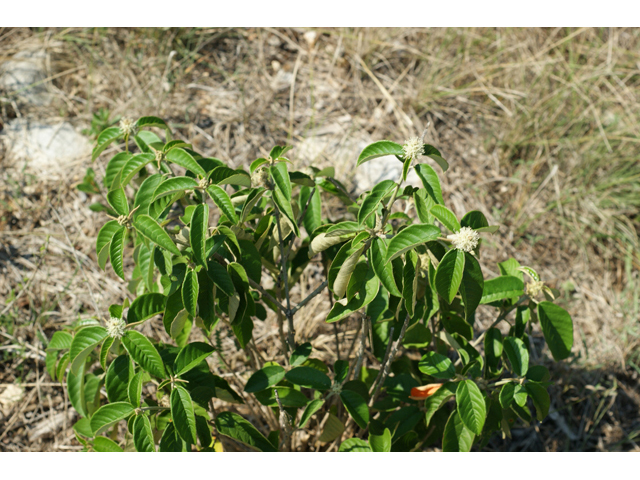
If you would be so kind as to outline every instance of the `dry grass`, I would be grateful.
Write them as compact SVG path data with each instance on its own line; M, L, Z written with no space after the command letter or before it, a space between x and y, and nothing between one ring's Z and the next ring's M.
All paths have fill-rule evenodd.
M638 288L639 133L640 30L595 29L351 29L308 32L295 29L46 30L0 29L0 61L28 48L44 48L48 55L49 80L44 83L55 99L48 107L30 107L0 94L0 125L17 116L67 119L79 128L88 126L92 113L102 106L116 115L156 114L169 120L179 134L205 153L241 166L268 152L271 144L288 141L295 146L292 157L297 166L332 164L347 184L353 177L353 159L364 142L385 138L400 140L420 133L429 124L428 139L450 160L451 168L442 179L448 202L457 214L476 208L504 228L486 243L482 255L487 277L498 271L494 263L510 256L536 268L546 280L564 292L562 303L572 314L576 327L575 358L554 370L561 382L554 390L551 418L506 442L496 439L488 449L633 450L640 427L638 416L639 331ZM104 216L88 211L89 198L74 189L90 163L85 157L67 168L62 179L45 178L13 168L0 152L0 297L7 306L1 314L0 387L18 381L29 385L22 400L0 419L0 450L56 450L77 448L67 416L64 393L43 374L42 350L51 334L62 325L91 316L127 295L126 285L111 272L101 273L95 263L94 240ZM315 338L314 345L331 360L332 331L325 327L322 312L329 309L327 298L319 297L297 320L299 338ZM275 346L268 321L256 335L260 350L267 352ZM32 431L48 421L56 426L35 439ZM243 357L231 357L232 367L240 372L247 367ZM108 156L104 155L93 166L101 176ZM356 334L355 323L348 325L347 345ZM328 215L338 215L329 204Z

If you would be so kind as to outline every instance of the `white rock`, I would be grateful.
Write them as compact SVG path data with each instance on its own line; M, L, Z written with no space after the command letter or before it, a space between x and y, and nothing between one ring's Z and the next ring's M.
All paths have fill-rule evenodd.
M27 169L41 177L46 175L55 178L64 178L70 175L69 167L72 162L80 160L89 155L91 151L91 146L87 138L79 133L68 122L48 123L38 122L27 119L15 119L7 124L0 134L0 139L4 144L6 151L6 163L18 169Z
M378 158L365 163L356 168L356 163L358 156L363 149L373 141L367 132L355 133L346 138L336 135L344 132L347 122L335 122L337 123L322 128L323 135L308 137L295 148L295 158L302 160L302 164L315 166L319 168L330 165L335 167L337 179L341 181L347 186L352 182L352 190L357 196L365 191L370 190L377 184L386 179L397 181L401 178L402 170L402 163L393 156L387 156ZM406 183L420 188L422 183L413 169L408 174Z
M45 63L47 56L44 50L23 51L16 54L9 60L0 65L0 89L16 96L19 101L35 105L47 105L51 102L52 96L47 90L45 82L47 76Z
M385 180L390 180L397 181L401 179L403 164L394 156L384 156L369 161L359 166L356 170L354 178L357 193L359 194L367 190L371 190L377 184ZM408 172L406 181L402 185L411 185L415 187L422 187L422 183L412 167Z
M0 393L0 409L4 415L8 415L13 406L22 400L24 393L24 388L18 385L14 384L7 385L2 393Z

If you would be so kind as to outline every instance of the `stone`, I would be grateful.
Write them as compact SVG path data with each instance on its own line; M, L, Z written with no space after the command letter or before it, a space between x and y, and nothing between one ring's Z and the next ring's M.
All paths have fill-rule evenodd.
M47 90L46 85L47 74L46 67L47 53L43 50L28 50L19 52L13 56L10 60L0 64L0 90L4 90L10 96L17 99L20 103L24 103L39 106L51 104L52 96Z
M335 166L336 178L341 181L354 192L356 196L372 188L381 181L389 179L397 182L401 178L402 170L402 163L393 156L380 157L369 161L356 168L356 161L361 151L368 145L373 142L369 134L363 131L355 133L344 139L343 134L349 123L349 119L339 119L339 121L317 130L315 136L308 137L299 144L294 150L296 158L302 160L303 165L313 165L321 168L327 165ZM412 168L408 174L405 185L409 184L418 187L423 185L415 172Z
M46 123L23 118L11 120L0 133L0 140L5 146L5 164L20 170L24 169L33 173L39 177L48 176L52 178L65 178L70 175L69 164L89 156L91 152L91 146L87 138L76 131L70 123L66 122Z

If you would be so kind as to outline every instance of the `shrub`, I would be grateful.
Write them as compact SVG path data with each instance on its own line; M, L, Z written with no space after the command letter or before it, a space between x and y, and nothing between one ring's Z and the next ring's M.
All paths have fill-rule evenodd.
M268 158L257 158L247 170L231 168L218 159L202 157L183 141L172 139L167 123L156 117L142 117L135 123L125 119L99 134L93 160L112 142L124 140L125 150L109 160L104 177L107 204L94 204L91 208L111 216L98 233L96 252L101 269L108 263L127 284L135 300L109 306L108 320L91 319L55 333L48 347L47 367L51 376L66 381L71 403L81 417L74 427L78 439L88 450L122 450L120 420L127 420L124 448L145 451L227 450L247 447L262 451L291 450L296 430L310 430L309 441L295 444L298 450L350 436L340 444L340 451L412 451L436 444L446 451L468 451L476 444L479 449L498 431L507 436L514 421L529 423L548 414L550 374L543 365L530 365L532 323L539 323L554 360L568 358L574 339L570 315L552 302L557 293L545 285L532 268L520 265L514 258L498 264L501 276L485 281L479 261L481 237L496 232L480 211L470 211L459 220L445 205L437 172L421 158L428 157L445 172L448 166L438 150L415 137L402 145L389 141L374 142L363 150L356 162L358 166L376 157L394 156L403 163L403 181L412 167L424 185L419 189L386 179L353 201L331 168L291 171L286 147L274 146ZM360 322L359 348L351 360L338 350L332 366L314 358L311 343L296 344L293 320L299 309L328 288L333 303L325 322L338 324L351 316ZM206 358L215 353L226 366L221 346L222 335L232 335L254 370L240 392L211 370ZM255 322L265 321L269 309L277 316L280 353L264 362L251 341ZM320 259L326 279L305 298L293 303L291 292L312 259ZM159 315L171 341L168 345L143 335L136 328ZM334 224L323 216L322 201L332 195L344 205L342 220ZM496 318L489 328L479 333L474 317L480 304L495 309ZM233 403L268 407L251 409L250 419L239 414ZM379 363L378 368L363 368L366 347ZM131 249L135 267L131 273L125 271L124 253ZM101 189L91 177L82 188ZM213 398L228 404L228 409L214 408ZM164 141L149 127L165 129ZM498 328L503 321L510 327L505 337ZM410 208L393 211L398 200ZM140 153L128 151L132 140ZM270 433L253 425L270 425Z

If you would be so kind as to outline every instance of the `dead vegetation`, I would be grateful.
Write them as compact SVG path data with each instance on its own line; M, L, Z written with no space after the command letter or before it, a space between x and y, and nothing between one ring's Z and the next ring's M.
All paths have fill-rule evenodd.
M365 142L386 138L402 141L428 127L428 141L437 146L451 163L442 185L456 214L476 208L503 228L486 242L482 254L488 278L498 271L494 263L510 256L537 268L541 276L563 292L563 302L575 321L575 358L553 368L559 383L553 390L551 416L541 424L515 431L512 440L493 439L488 450L631 450L640 431L638 268L639 140L640 31L611 29L352 29L346 30L246 29L0 29L0 64L23 51L45 51L47 76L41 83L50 97L47 105L28 103L17 94L0 91L0 129L16 118L69 121L77 128L89 128L93 112L106 107L113 117L155 114L168 120L181 138L188 139L202 152L239 166L267 153L272 144L288 142L295 146L291 157L297 167L334 165L336 177L354 185L354 159ZM99 315L127 295L127 285L109 270L101 273L95 261L95 237L105 218L87 208L96 199L74 189L91 165L100 180L109 155L103 154L92 166L87 155L43 172L14 162L4 141L0 151L0 451L79 450L71 429L73 415L62 388L44 373L44 349L54 330L79 319ZM335 360L334 333L323 321L330 300L320 295L296 317L299 340L309 339L328 361ZM268 357L276 347L273 318L266 320L256 333L257 349ZM228 355L229 378L241 386L246 357ZM357 336L357 321L341 326L341 355L346 355ZM305 285L312 289L318 282L310 271ZM226 352L235 351L230 338L223 343Z

